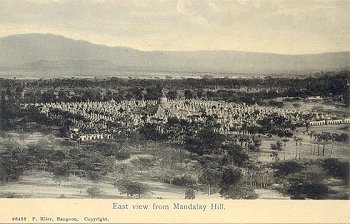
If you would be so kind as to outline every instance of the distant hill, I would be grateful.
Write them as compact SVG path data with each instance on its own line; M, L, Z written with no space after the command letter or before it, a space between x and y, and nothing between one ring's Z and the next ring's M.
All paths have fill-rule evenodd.
M297 73L349 69L350 65L350 52L336 52L317 54L293 55L231 51L140 51L135 49L124 47L110 47L103 45L94 44L86 41L69 39L65 37L49 34L19 34L0 38L0 67L35 68L45 68L72 67L77 69L96 68L135 68L151 70L178 71L197 71L251 73L282 73L286 72L293 73Z

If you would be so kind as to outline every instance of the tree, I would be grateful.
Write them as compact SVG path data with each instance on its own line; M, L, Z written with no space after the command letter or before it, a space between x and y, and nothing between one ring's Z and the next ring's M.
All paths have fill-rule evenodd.
M278 153L274 151L275 152L270 153L270 157L272 157L272 161L273 160L278 162L280 159Z
M55 179L56 179L59 184L60 186L61 184L61 182L66 180L69 177L70 171L71 170L76 168L74 164L69 161L65 161L63 162L55 162L51 163L51 169Z
M275 134L280 137L290 137L293 135L291 131L295 130L295 126L290 119L276 113L272 113L260 120L258 120L258 124L262 125L261 126L260 132L265 133Z
M297 108L301 107L300 103L293 103L293 105L292 103L293 107Z
M216 154L220 153L221 149L222 143L225 139L225 136L221 134L214 132L212 129L208 128L206 129L200 130L197 135L193 136L187 138L185 142L185 149L186 147L189 151L199 154L197 155L212 154Z
M136 159L131 160L131 162L133 165L138 167L141 172L143 172L143 171L148 169L153 166L154 166L154 162L155 162L153 158L143 157L139 157Z
M326 146L329 142L330 141L332 140L332 135L330 133L326 132L322 132L322 133L318 135L319 140L321 143L323 147L322 148L322 156L326 155L325 154Z
M172 183L173 184L179 186L194 187L192 186L196 185L196 181L192 176L188 175L184 175L182 176L173 178Z
M125 194L128 196L132 197L136 195L137 195L139 199L142 196L146 195L149 191L149 189L147 185L137 182L126 179L122 179L122 180L117 181L116 185L121 194Z
M322 199L327 198L329 191L328 187L325 184L321 183L302 183L296 182L298 183L292 183L288 188L287 193L291 195L291 199L303 199L307 198L316 199Z
M315 136L314 137L316 141L317 147L317 156L321 155L320 154L320 145L322 141L321 135L317 133L313 135Z
M204 97L204 93L203 89L199 89L196 94L197 94L197 98L199 99L202 99Z
M56 97L53 91L52 90L48 90L48 91L43 92L41 97L44 103L45 102L54 102L56 101Z
M171 90L173 91L169 91L167 94L167 97L172 100L178 99L177 98L177 91L175 90Z
M140 129L139 131L141 135L143 135L146 140L156 141L159 140L165 139L166 136L163 134L159 133L157 129L156 124L152 123L145 123Z
M284 153L283 157L284 155L284 161L286 158L286 145L289 140L288 138L283 138L282 140L284 143L283 155Z
M144 90L143 88L133 87L131 90L133 98L137 100L142 100L143 98L143 90Z
M281 161L283 162L278 162L273 164L273 168L276 169L275 174L276 177L286 177L288 174L295 173L302 171L304 168L304 166L300 163L296 161Z
M286 179L288 183L287 186L286 192L291 195L291 199L302 199L306 198L317 199L322 199L327 198L329 191L328 187L323 183L324 178L326 177L326 173L317 165L311 165L307 167L302 171L297 173L289 174Z
M220 171L216 169L207 167L205 167L202 174L199 178L199 182L205 185L207 185L208 189L208 194L211 195L211 190L213 186L218 186L220 183L221 178L222 180L222 175Z
M185 199L195 199L195 191L192 189L187 189L185 193Z
M145 100L158 100L162 95L162 87L159 85L154 86L156 87L150 87L146 89L147 92L145 96L144 95Z
M258 198L258 193L257 195L254 191L254 189L248 187L237 185L232 187L228 189L227 188L224 195L222 195L226 197L224 198L239 199L254 199Z
M78 168L84 171L86 177L95 182L96 182L102 178L102 176L107 174L108 172L113 170L113 166L116 160L112 157L105 157L100 153L95 151L91 152L82 151L80 155L75 161Z
M61 162L66 159L67 159L67 157L65 153L61 150L56 150L58 151L54 151L50 156L50 159L54 161Z
M295 159L297 159L298 157L298 145L301 145L303 138L298 137L294 137L295 145L296 152ZM300 151L299 149L299 159L301 158Z
M0 161L0 179L7 182L12 180L16 180L21 176L25 169L25 166L21 164L21 163L18 159L14 158L6 158L8 159L1 158Z
M96 186L92 187L91 187L86 190L86 192L89 196L91 198L98 198L102 196L103 194L103 192Z
M253 151L259 152L260 151L260 147L262 143L261 139L259 138L254 137L252 140L253 140L254 151L253 149Z
M244 166L248 161L249 159L248 155L244 152L241 146L237 144L231 143L232 144L223 145L222 147L226 154L224 158L228 160L230 162L232 162L232 165L240 166Z
M342 161L338 159L332 158L328 158L324 160L323 161L322 166L323 168L328 174L329 175L334 178L339 178L345 181L345 183L349 183L349 161Z
M220 185L221 189L220 194L224 196L228 194L230 191L232 187L236 187L240 180L242 176L241 170L239 168L232 166L228 166L230 167L224 167L224 168Z
M67 137L69 130L67 125L65 123L61 128L60 126L59 132L59 136L62 137Z
M187 89L187 91L186 89L184 93L185 99L192 99L193 98L193 94L192 91Z
M271 144L271 149L277 151L282 151L283 149L283 145L281 141L279 139L275 144Z
M17 180L23 173L27 167L29 162L28 155L23 149L17 148L12 149L14 150L9 151L4 154L0 156L0 177L2 181L6 181L6 182L14 180Z
M128 176L133 176L135 171L134 172L134 167L127 163L119 163L121 164L117 164L114 166L114 170L113 175L117 177L119 178L117 179L122 179Z

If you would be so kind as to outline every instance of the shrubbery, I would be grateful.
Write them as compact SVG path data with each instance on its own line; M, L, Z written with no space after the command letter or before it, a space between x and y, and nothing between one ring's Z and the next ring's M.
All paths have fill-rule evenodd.
M330 158L323 160L322 166L325 171L332 177L334 178L338 178L343 180L347 183L349 183L349 161L341 161L337 159L333 158Z
M0 181L9 182L7 181L17 180L22 174L26 170L36 169L50 171L56 178L60 179L68 177L72 171L78 170L79 175L86 177L94 181L99 180L104 175L111 170L115 159L105 156L98 151L85 150L81 148L62 151L64 149L57 150L48 148L47 145L41 145L38 144L34 145L29 145L27 150L18 146L16 148L10 149L5 153L0 156ZM127 157L126 155L122 154L123 158Z
M291 195L291 199L303 199L307 198L314 199L322 199L327 198L329 191L328 187L325 184L321 183L294 182L287 188L287 193Z
M179 177L177 177L173 178L172 183L173 184L178 186L182 186L191 187L197 184L196 183L196 182L194 178L190 176L186 175Z
M92 198L98 198L102 196L103 194L103 193L98 187L94 186L95 187L91 187L86 190L86 193Z
M128 196L138 196L139 198L146 195L149 191L148 185L126 179L123 179L116 182L115 185L117 187L121 194L125 194Z
M233 187L232 187L221 192L221 195L225 197L225 198L236 199L254 199L258 198L258 193L257 195L254 191L254 189L247 187L238 185Z
M275 144L273 143L271 144L271 148L272 150L281 151L283 150L283 144L279 139Z
M323 160L309 161L300 162L294 161L289 161L279 162L274 164L275 172L275 177L279 178L283 182L284 188L284 192L290 195L292 199L303 199L307 198L314 199L327 199L330 192L329 186L328 188L327 184L326 179L330 177L336 178L345 181L345 183L349 183L349 162L340 160L335 158L328 158Z
M296 161L285 161L281 162L278 162L273 164L273 168L276 169L275 174L276 177L279 178L287 176L289 174L300 172L304 169L304 165Z

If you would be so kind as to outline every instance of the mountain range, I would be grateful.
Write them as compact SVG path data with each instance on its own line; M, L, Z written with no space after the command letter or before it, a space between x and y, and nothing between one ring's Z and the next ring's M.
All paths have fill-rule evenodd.
M233 51L214 50L202 51L142 51L126 47L112 47L96 44L81 40L75 40L61 36L50 34L18 34L0 38L0 67L5 68L16 68L39 69L44 68L48 69L52 68L73 68L82 70L91 68L102 69L142 69L147 70L170 71L213 72L254 73L300 73L324 71L332 71L349 69L350 65L350 51L295 55Z

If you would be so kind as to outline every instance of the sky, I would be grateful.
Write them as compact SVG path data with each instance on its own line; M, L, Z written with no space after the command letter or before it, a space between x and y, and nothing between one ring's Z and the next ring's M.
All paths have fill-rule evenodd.
M0 36L28 33L50 33L110 46L124 46L146 51L157 50L231 50L257 52L267 52L287 54L299 54L344 51L350 51L350 1L320 0L293 0L288 1L268 0L255 1L227 0L217 1L211 0L50 0L0 0Z

